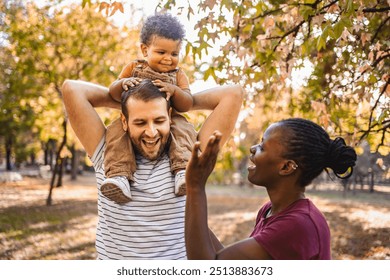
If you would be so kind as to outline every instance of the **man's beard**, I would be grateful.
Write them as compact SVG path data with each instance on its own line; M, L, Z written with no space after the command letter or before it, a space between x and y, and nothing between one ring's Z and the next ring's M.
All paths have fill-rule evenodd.
M156 160L162 156L165 152L168 152L170 143L171 141L171 136L170 134L168 138L165 142L162 142L157 152L154 156L152 156L143 149L141 144L139 143L142 143L142 140L137 140L137 141L131 137L131 134L129 137L135 154L140 155L145 158L152 161ZM163 137L161 137L159 141L163 141Z

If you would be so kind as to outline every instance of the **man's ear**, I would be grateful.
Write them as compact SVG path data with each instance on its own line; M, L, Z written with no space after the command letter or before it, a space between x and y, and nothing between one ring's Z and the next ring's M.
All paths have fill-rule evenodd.
M170 123L171 126L172 123L172 107L170 107L168 111Z
M128 127L126 118L123 113L121 113L121 117L122 127L125 132L128 130Z
M142 43L141 43L140 47L143 55L145 57L147 57L147 53L148 47L146 44Z
M282 165L282 166L279 171L279 174L283 176L289 175L295 172L298 166L293 160L285 160Z

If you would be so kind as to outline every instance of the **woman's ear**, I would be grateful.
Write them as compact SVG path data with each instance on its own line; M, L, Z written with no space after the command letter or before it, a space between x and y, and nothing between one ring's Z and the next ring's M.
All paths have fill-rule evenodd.
M279 169L279 174L283 176L288 175L289 175L295 172L295 171L298 167L298 165L294 162L296 161L290 160L285 160L280 170Z

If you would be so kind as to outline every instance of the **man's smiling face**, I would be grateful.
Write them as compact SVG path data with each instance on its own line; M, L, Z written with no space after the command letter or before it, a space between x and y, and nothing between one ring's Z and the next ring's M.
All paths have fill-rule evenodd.
M127 101L126 105L129 113L129 116L127 122L127 129L135 151L144 157L150 160L155 160L163 153L168 141L170 133L170 118L167 106L167 102L163 97L146 101L147 102L130 97Z

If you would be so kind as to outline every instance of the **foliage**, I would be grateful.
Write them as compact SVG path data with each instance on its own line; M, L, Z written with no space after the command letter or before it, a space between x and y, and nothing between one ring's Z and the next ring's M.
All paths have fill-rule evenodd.
M1 74L0 91L2 112L0 116L0 135L11 139L16 157L22 161L26 159L26 149L31 141L39 144L31 148L35 154L50 139L60 140L64 135L62 125L65 118L61 97L61 85L65 79L81 79L107 85L115 79L123 65L128 61L129 56L136 56L136 47L134 38L138 37L138 31L126 28L119 28L109 21L106 16L96 11L94 7L82 9L79 5L66 6L60 5L62 1L56 1L39 8L34 2L1 1L1 30L2 42L0 46L2 70ZM68 141L69 146L76 142L75 137L71 135ZM105 119L113 119L106 111L102 113Z
M189 48L194 56L202 60L212 48L220 51L211 61L204 62L204 78L212 77L219 83L231 82L240 83L248 88L246 106L253 116L246 119L248 123L257 122L256 130L263 129L270 122L289 116L296 116L309 118L323 125L333 136L342 135L352 144L358 143L366 137L374 147L385 154L389 153L390 101L389 71L390 41L390 22L388 1L363 0L357 1L346 0L336 1L320 0L288 1L208 0L195 3L167 0L162 2L160 7L169 10L175 7L187 12L188 17L198 19L195 28L198 32L199 40L190 44ZM295 87L299 80L304 81L301 87ZM308 65L310 71L298 71Z
M249 147L261 138L260 132L272 122L291 116L308 118L324 126L332 136L344 136L350 144L357 145L365 138L373 148L385 155L389 153L390 101L389 93L390 19L388 2L383 0L335 0L271 1L225 0L187 1L161 0L157 10L186 13L189 20L195 20L194 28L198 33L198 40L186 44L185 68L191 77L197 77L197 72L203 74L203 79L213 78L220 84L233 82L242 84L247 92L244 109L234 136L227 145L223 157L223 168L236 167L247 157ZM60 84L64 78L86 79L107 85L116 76L125 62L136 54L134 50L134 40L129 40L132 51L124 50L128 45L118 43L116 39L125 41L120 32L108 21L114 14L122 12L125 1L101 1L83 0L80 6L66 10L66 6L57 4L62 1L51 1L39 19L29 23L22 12L13 20L15 31L20 24L20 41L24 43L17 56L12 48L6 46L10 40L4 23L10 13L27 6L21 1L3 1L1 9L8 8L6 12L1 14L1 36L2 42L0 50L4 58L1 62L5 70L1 74L0 90L3 113L0 117L0 134L22 131L32 131L39 134L43 127L60 127L46 123L48 119L59 120L61 115L39 118L36 109L41 108L38 113L56 112L60 103L54 101L59 96L55 86ZM36 27L50 39L42 40L30 26ZM46 49L52 52L52 56L36 55L36 51L45 53ZM104 120L107 124L112 117L104 110ZM196 124L205 116L193 114ZM44 97L37 101L37 92L44 92ZM53 102L53 110L45 110ZM46 101L51 100L46 105L36 106ZM51 132L58 137L60 130ZM34 106L30 105L30 100L35 100ZM58 60L56 51L62 54ZM12 96L3 92L14 92ZM58 22L61 14L63 23ZM51 24L57 18L57 25ZM69 24L67 17L74 22ZM80 38L71 41L67 38ZM110 37L105 33L108 28ZM55 26L50 33L50 26ZM31 127L41 122L40 126ZM91 19L97 17L97 22Z
M246 150L261 137L259 131L263 131L270 123L291 116L308 118L324 126L333 137L342 136L346 138L348 143L357 146L365 139L370 143L372 149L386 155L390 153L390 85L389 64L390 50L390 21L388 0L309 0L297 1L225 0L187 1L161 0L157 10L164 11L186 13L189 20L196 20L194 28L198 34L198 41L188 43L186 50L187 54L191 54L197 70L202 73L205 80L211 77L221 84L231 82L243 84L247 91L244 112L245 117L236 131L234 139L240 139L240 143L233 143L233 137L226 147L232 157L238 156L238 161L245 159L246 153L232 153L235 145L239 144L238 151Z

